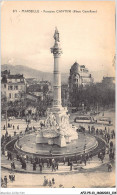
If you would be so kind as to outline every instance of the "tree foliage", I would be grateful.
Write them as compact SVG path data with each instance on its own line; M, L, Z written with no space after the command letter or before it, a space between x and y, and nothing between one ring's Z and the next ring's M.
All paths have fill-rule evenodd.
M83 103L86 105L91 105L96 106L97 104L101 106L112 105L115 103L115 87L114 83L111 87L107 85L105 85L102 83L99 83L95 84L91 84L93 85L78 88L74 88L72 93L70 93L70 101L72 105L72 106L76 106L77 107Z

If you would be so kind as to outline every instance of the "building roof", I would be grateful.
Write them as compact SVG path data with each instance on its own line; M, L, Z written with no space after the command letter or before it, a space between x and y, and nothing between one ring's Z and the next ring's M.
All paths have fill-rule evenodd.
M9 75L10 73L10 69L9 71L7 70L3 70L5 71L1 71L1 75L3 76L4 75Z
M115 77L103 77L103 80L115 80Z
M3 84L7 83L7 79L4 75L1 80L1 83L5 83Z
M27 89L27 92L42 92L43 90L42 88L41 90L41 85L39 84L34 84L30 85Z
M79 65L76 61L72 66L78 66Z
M9 75L11 74L3 74L2 76L1 83L10 83L15 84L16 83L16 84L19 83L18 84L22 83L26 83L25 82L23 75L24 74ZM17 81L14 83L15 82L9 82L8 79L23 79L18 82ZM5 70L5 72L6 72L6 71Z
M29 95L33 97L38 98L38 96L31 93L26 93L27 97Z
M80 65L81 68L85 68L85 65Z
M24 74L17 74L15 75L8 75L8 79L19 79L24 78L23 75Z

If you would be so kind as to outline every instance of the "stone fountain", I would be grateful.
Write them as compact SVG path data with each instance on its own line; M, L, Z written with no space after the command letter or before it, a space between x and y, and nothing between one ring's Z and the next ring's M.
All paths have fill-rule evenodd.
M61 54L62 54L62 50L60 46L59 32L58 32L57 28L55 29L54 38L55 42L53 47L51 49L51 53L53 53L54 59L54 63L53 82L53 106L47 110L47 117L44 123L44 126L39 130L37 135L36 138L36 143L47 143L50 145L56 144L61 147L65 147L67 143L69 143L73 140L78 139L78 133L76 132L76 128L69 123L69 115L66 113L68 113L67 108L62 107L61 102L61 75L59 67L59 63Z

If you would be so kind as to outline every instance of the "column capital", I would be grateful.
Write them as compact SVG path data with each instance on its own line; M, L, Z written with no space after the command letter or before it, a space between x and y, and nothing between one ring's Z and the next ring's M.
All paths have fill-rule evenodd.
M55 47L51 48L51 53L53 53L54 57L60 57L62 53L63 53L61 48L58 48Z
M58 29L56 27L54 35L54 41L55 39L54 45L51 49L51 53L53 53L54 57L56 57L57 58L58 56L59 58L62 53L62 50L60 46L60 41Z

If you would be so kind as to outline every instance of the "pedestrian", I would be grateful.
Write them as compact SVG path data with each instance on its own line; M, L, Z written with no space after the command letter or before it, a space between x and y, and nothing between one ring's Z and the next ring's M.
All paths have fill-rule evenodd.
M103 154L101 154L100 158L103 164L104 157Z
M89 133L90 135L90 126L88 126Z
M48 179L47 181L46 176L44 176L44 181L43 186L47 186L48 184Z
M7 180L7 176L4 176L4 181L7 186L8 181Z
M25 162L23 158L22 161L22 169L25 169Z
M115 140L115 131L113 129L113 137Z
M53 186L52 185L52 183L50 179L49 180L49 187Z
M55 184L55 180L56 179L52 178L52 184Z
M12 180L12 173L10 171L9 178L11 182Z
M65 159L65 155L63 160L64 164L65 166L66 157Z
M97 127L96 134L97 136L98 134L98 129Z
M108 166L108 172L112 171L112 164L110 163L106 165Z
M13 169L12 160L11 162L11 169Z
M15 168L15 163L13 159L12 166L14 170Z
M58 171L58 162L56 162L55 166Z
M55 163L52 163L52 171L55 170Z
M73 164L74 163L70 162L70 171L72 171L72 168Z
M87 161L85 156L84 161L85 167L86 165L86 163Z
M40 169L40 173L42 173L42 163L39 164Z
M105 132L107 132L107 128L105 126Z
M110 148L113 148L113 142L111 140L110 144Z
M8 136L8 131L6 131L5 136L6 139Z
M12 179L14 182L15 180L15 176L13 172Z
M34 162L33 165L33 171L36 171L36 162Z
M53 164L55 161L53 157L52 162Z

